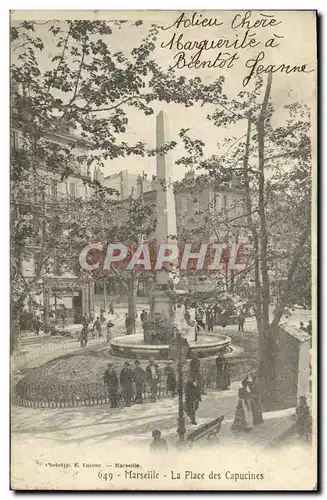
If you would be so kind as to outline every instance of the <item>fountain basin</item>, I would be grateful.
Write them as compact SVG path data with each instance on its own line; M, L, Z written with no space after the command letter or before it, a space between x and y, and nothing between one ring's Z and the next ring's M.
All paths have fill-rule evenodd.
M114 338L110 341L111 349L110 354L126 358L135 359L146 359L153 358L158 360L169 359L169 345L156 345L144 344L143 334L133 334ZM191 358L195 353L199 358L203 358L215 355L226 350L231 345L231 339L227 336L218 334L213 336L199 335L198 341L188 341L189 345L188 358Z

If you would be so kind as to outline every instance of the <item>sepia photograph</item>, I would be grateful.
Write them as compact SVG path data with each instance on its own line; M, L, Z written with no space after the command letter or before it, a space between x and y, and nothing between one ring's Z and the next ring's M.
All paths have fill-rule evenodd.
M10 12L10 414L11 457L10 486L11 490L102 491L317 491L317 14L315 10L244 11L105 10L14 10Z

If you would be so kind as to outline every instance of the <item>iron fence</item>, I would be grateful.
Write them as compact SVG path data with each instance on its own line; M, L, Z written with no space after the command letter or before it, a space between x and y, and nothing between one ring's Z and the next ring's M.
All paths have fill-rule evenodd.
M60 408L84 406L93 406L109 403L109 396L106 388L103 382L69 383L48 384L25 382L21 380L12 391L12 403L20 406L36 408ZM240 380L250 373L254 367L252 361L247 361L230 364L230 376L232 382ZM214 365L201 370L202 384L204 388L214 390L216 387L216 370ZM158 386L157 398L163 398L169 395L166 376L161 369L160 380ZM143 396L145 400L150 399L150 388L146 382L144 386ZM185 370L184 377L184 384L187 377L187 370Z

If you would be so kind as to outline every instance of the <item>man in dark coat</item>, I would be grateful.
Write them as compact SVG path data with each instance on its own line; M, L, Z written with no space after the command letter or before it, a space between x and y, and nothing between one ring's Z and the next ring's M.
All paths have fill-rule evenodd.
M88 326L90 322L90 321L86 313L83 316L82 322L84 327L85 325Z
M197 425L195 418L196 412L198 408L200 399L200 391L196 384L190 375L187 384L186 382L185 393L185 405L187 414L190 418L193 425Z
M159 368L158 364L155 363L153 359L151 359L148 366L146 368L146 372L148 384L150 389L150 393L151 401L154 402L156 401L157 394L160 376Z
M108 391L111 404L111 408L116 408L117 406L117 396L119 383L117 373L116 375L115 367L111 364L109 363L106 370L104 374L104 383L107 390Z
M167 363L164 369L164 373L166 376L166 382L167 392L171 394L173 398L176 394L176 379L173 367L172 365Z
M230 374L229 367L224 355L220 354L216 359L216 388L219 390L226 390L230 389L231 382L230 379Z
M139 404L143 402L143 394L144 384L146 376L145 370L141 367L140 362L139 360L135 360L135 367L133 373L133 380L135 384L135 403Z
M39 332L42 324L40 318L38 317L36 317L35 322L35 334L38 335L39 335Z
M200 391L200 399L199 399L201 402L201 394L205 394L204 389L204 382L201 371L201 367L200 360L197 354L194 354L190 362L190 371L189 371L191 379L196 383Z
M243 333L244 329L245 317L243 310L242 312L241 310L238 316L238 331L242 331Z
M85 347L87 345L88 339L88 327L85 323L82 328L81 337L81 347Z
M130 407L133 395L133 372L128 361L124 362L124 367L121 371L120 376L120 382L122 389L122 396L125 402L126 406L126 407Z
M97 317L95 322L94 323L93 328L97 333L99 338L103 337L102 336L102 328L101 324L100 319L101 318Z

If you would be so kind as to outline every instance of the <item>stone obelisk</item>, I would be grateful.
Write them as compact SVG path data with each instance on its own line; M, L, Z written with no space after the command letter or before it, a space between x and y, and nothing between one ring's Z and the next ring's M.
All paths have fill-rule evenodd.
M172 169L173 167L172 156L170 152L158 152L156 158L156 208L157 216L156 235L157 253L161 244L170 244L177 245L177 231L175 201L173 189L173 178ZM169 291L171 287L171 283L176 280L176 271L171 272L166 269L158 269L156 272L156 285L152 293L152 316L154 321L159 319L167 324L168 329L171 328L173 315L172 300ZM169 142L169 131L167 118L163 111L160 111L156 118L156 143L157 149L161 148Z

